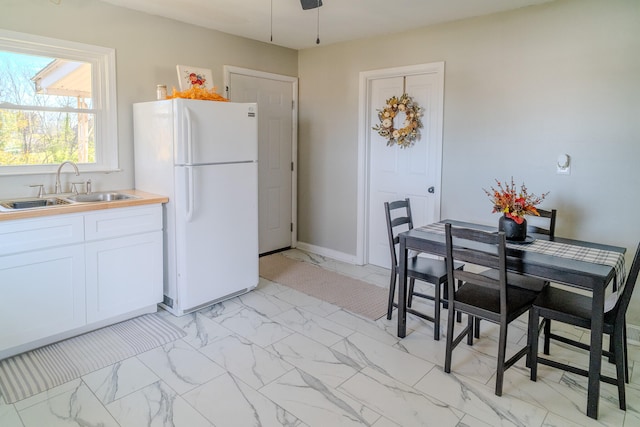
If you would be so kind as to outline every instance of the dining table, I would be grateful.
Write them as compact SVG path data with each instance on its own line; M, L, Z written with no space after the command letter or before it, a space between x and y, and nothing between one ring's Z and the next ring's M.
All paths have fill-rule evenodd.
M600 376L602 360L603 324L607 287L614 283L621 285L624 279L624 255L626 248L555 236L552 242L547 235L530 234L525 242L507 242L507 267L509 271L589 291L591 295L593 313L590 337L590 351L588 375L587 415L597 420L600 389ZM443 257L446 253L444 223L450 223L455 227L462 227L494 232L498 231L497 227L456 220L444 220L437 223L411 229L399 234L398 334L400 338L406 337L407 303L407 259L409 250Z

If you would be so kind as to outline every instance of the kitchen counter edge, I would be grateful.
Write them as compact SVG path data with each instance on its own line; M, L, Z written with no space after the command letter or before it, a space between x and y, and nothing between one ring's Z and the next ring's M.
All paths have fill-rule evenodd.
M0 213L0 221L42 217L62 214L82 212L137 206L160 203L167 203L170 199L166 196L164 196L133 189L135 190L115 190L118 192L133 195L139 197L134 199L118 200L102 202L80 203L69 204L29 210L23 210L7 212L2 210Z

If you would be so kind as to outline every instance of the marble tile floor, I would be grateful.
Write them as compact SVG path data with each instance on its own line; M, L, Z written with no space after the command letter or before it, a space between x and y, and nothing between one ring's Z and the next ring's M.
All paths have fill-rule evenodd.
M640 426L640 375L633 366L640 363L640 345L630 344L631 383L627 385L627 412L618 409L616 388L604 383L601 387L600 418L596 421L585 416L587 379L540 365L538 382L531 382L523 360L506 372L503 397L494 396L497 333L495 326L483 321L481 338L470 348L463 342L454 352L452 374L443 373L445 340L433 341L433 325L414 317L409 318L407 338L396 337L396 318L370 321L286 287L262 279L257 290L180 318L163 311L157 313L187 331L186 338L125 360L19 402L8 404L0 399L0 427L102 426L107 427L171 426L175 427L224 426L468 426ZM388 270L371 266L357 267L293 249L284 254L382 286L388 286ZM587 366L588 355L553 343L552 354L577 365ZM517 320L509 332L509 354L526 340L526 323ZM583 330L564 328L562 332L587 340ZM446 333L446 309L441 332ZM607 372L613 375L614 369L605 362Z

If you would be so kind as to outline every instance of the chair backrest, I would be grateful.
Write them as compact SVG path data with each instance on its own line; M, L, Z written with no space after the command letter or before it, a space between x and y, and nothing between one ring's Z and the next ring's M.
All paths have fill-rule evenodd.
M401 200L384 203L388 236L391 258L391 263L392 269L396 269L398 265L397 256L395 247L399 242L398 234L401 232L413 229L413 224L410 203L410 199L406 198L405 200Z
M454 227L449 223L445 223L446 257L449 295L455 295L455 283L460 280L495 289L500 290L500 313L507 313L507 294L508 290L506 276L506 241L504 232L495 233L465 228ZM461 261L467 263L498 270L500 278L496 279L474 272L469 269L457 270L453 267L455 261Z
M548 219L547 227L543 226L542 223L538 223L532 218L527 220L527 232L541 234L549 236L549 240L553 240L555 235L555 230L557 209L548 210L542 209L537 209L540 217L543 218Z
M625 284L619 297L613 309L616 323L620 322L624 322L626 314L638 276L640 269L640 243L636 250Z

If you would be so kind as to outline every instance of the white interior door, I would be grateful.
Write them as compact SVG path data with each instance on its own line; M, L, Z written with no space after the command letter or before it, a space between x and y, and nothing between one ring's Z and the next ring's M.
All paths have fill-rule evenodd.
M259 209L259 254L293 246L294 239L294 198L295 200L293 163L294 125L292 110L294 106L294 88L291 78L283 80L270 76L245 74L246 70L240 72L229 72L228 77L228 97L235 102L256 102L258 106L258 143Z
M443 104L442 100L443 80L442 73L429 73L401 75L371 79L368 86L369 90L368 118L370 124L368 137L369 149L368 236L368 263L388 268L390 264L389 246L384 211L384 202L410 198L414 225L418 226L440 220L440 199ZM393 96L400 97L405 91L422 109L422 121L423 127L420 131L420 137L413 146L401 149L398 145L386 146L387 141L371 128L379 122L377 110L383 108L387 99ZM396 118L396 128L404 119L404 114L399 114Z

